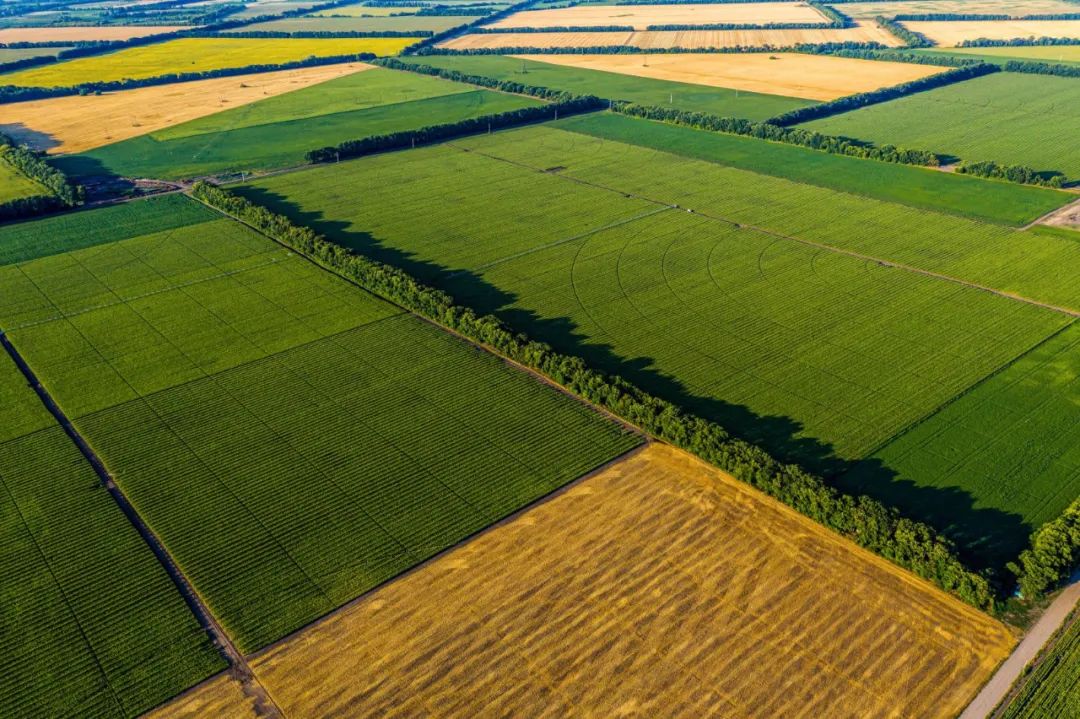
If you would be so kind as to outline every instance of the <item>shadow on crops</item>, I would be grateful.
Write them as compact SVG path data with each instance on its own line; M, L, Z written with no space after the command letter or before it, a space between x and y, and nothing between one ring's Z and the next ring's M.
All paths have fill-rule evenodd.
M51 134L34 129L21 122L0 124L0 133L11 138L18 144L27 146L34 150L44 152L57 147L62 143Z
M495 314L508 325L567 354L580 356L595 368L623 377L635 384L694 413L717 422L739 437L766 447L778 459L798 463L826 477L844 491L867 494L901 510L906 515L932 523L958 544L965 559L975 567L1000 567L1019 552L1031 530L1018 516L994 509L976 508L969 492L956 488L919 487L877 459L852 461L839 458L830 444L802 435L803 425L791 417L758 415L745 406L689 391L678 379L657 369L653 358L619 356L611 346L582 334L575 323L567 317L545 318L531 310L513 306L518 296L495 286L473 271L445 267L382 241L367 232L351 229L349 223L326 218L320 211L306 211L284 197L259 187L232 187L235 192L290 218L357 252L405 270L430 285L437 287L479 312ZM344 198L354 191L346 185L336 191L328 189L324 193L330 202L334 193ZM417 223L423 223L423 211L417 213Z

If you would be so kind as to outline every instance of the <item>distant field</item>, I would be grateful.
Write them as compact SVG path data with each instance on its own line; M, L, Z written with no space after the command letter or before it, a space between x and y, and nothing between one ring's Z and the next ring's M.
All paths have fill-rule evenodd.
M965 40L985 39L1004 40L1019 38L1061 37L1080 38L1080 20L1054 20L1038 21L1019 20L1015 21L956 21L906 22L902 23L911 30L925 36L937 45L951 47L959 44ZM1068 12L1076 12L1075 8Z
M287 11L291 11L308 8L321 4L320 0L259 0L247 4L245 8L230 15L229 19L239 19L269 15L277 15Z
M956 274L961 267L934 265L945 257L970 269L976 259L1014 282L1034 276L1047 283L1069 268L1050 273L1038 259L1040 242L1068 244L1075 264L1080 244L1041 238L1026 247L1010 229L882 202L565 131L535 127L263 179L244 192L316 227L346 245L404 267L482 311L495 311L517 328L710 418L783 456L828 472L864 457L897 433L1071 321L1068 316L838 251L850 250L924 266ZM395 208L414 205L462 176L470 183L454 182L454 202L426 208L424 224ZM901 508L919 510L925 493L913 487ZM982 487L961 485L955 491L978 493ZM931 484L942 477L931 472L919 479ZM978 494L980 502L1005 501ZM961 507L955 522L968 520Z
M628 54L584 55L580 54L524 56L536 61L647 78L824 101L907 82L944 71L945 67L852 59L826 56L790 53L679 54L649 56Z
M530 98L484 90L436 78L378 68L300 90L59 160L58 165L73 175L113 174L171 178L190 177L213 173L266 170L302 164L307 151L353 139L458 120L541 104Z
M930 210L941 211L1009 225L1024 225L1073 200L1073 195L1038 187L984 180L971 176L897 164L879 162L820 152L801 147L635 119L620 115L603 113L559 120L558 127L602 138L633 144L805 183Z
M59 47L11 48L0 48L0 63L7 63L34 57L49 56L54 56L61 51L71 49L72 46L62 46Z
M542 716L812 717L905 716L946 719L955 716L1015 643L1012 634L1002 625L689 456L655 444L365 598L253 659L254 672L289 716L370 717L398 711L407 716Z
M1025 61L1035 61L1070 64L1080 64L1080 45L1061 45L1059 46L1035 46L956 48L951 48L945 52L930 50L922 50L912 51L919 54L930 55L942 54L950 56L971 57L989 62L1002 63L1010 60Z
M800 44L817 44L839 42L878 42L887 46L898 46L901 42L890 33L872 24L864 24L853 28L843 29L800 29L704 30L625 32L525 33L468 34L442 42L439 46L459 50L491 48L565 47L584 48L607 46L631 46L644 49L665 48L706 49L712 47L788 47Z
M829 21L820 13L805 3L752 2L731 4L670 4L648 5L581 5L565 8L522 11L492 23L493 27L511 28L532 27L578 27L619 25L633 27L637 30L645 30L649 25L672 24L760 24L783 23L818 23L825 24Z
M982 510L981 522L1003 534L1011 527L1011 544L1023 543L1031 529L1055 518L1067 504L1080 495L1080 431L1075 418L1080 398L1080 325L1075 324L979 385L918 426L890 442L873 456L897 472L894 493L901 496L906 493L905 483L929 474L926 468L933 465L937 479L928 484L941 487L956 485L979 488L974 495L993 498L992 502L978 503L975 510ZM952 522L951 508L928 497L926 511L939 525ZM878 480L855 472L841 480L843 485L857 492ZM986 554L1000 553L998 546L979 547L978 536L983 534L983 527L975 527L969 542ZM1026 525L995 510L1006 506L1025 520ZM971 533L973 529L956 526L955 533Z
M3 153L0 153L0 203L6 202L20 198L41 195L50 194L48 190L42 185L26 176L4 159Z
M378 17L407 14L413 14L419 11L422 7L406 7L402 6L380 7L372 7L362 4L342 6L314 12L308 17L337 17L341 16L356 17L363 17L367 16Z
M55 154L80 152L188 122L197 118L246 105L374 67L361 62L209 79L194 82L155 86L99 95L77 95L11 104L0 105L0 132L34 148Z
M784 112L813 103L801 99L734 90L660 79L632 76L628 74L561 65L563 56L544 55L542 60L498 55L468 56L429 55L418 57L401 57L401 61L460 71L464 73L558 89L581 94L594 94L601 97L653 105L675 106L683 109L707 112L724 116L736 116L756 120L763 120ZM566 56L568 62L575 62L572 58L587 58L592 56ZM651 61L660 56L649 56Z
M0 83L27 86L63 86L89 82L100 82L153 77L169 73L200 72L217 69L297 61L312 56L334 56L369 52L381 55L393 54L413 41L407 38L309 39L184 38L163 43L129 48L109 54L76 59L37 68L33 68L0 75Z
M1001 715L1002 719L1046 719L1050 717L1070 717L1080 715L1080 643L1080 622L1074 619L1051 652L1035 670L1021 679L1025 683L1019 695L1006 707Z
M401 32L424 31L438 32L475 21L477 16L407 16L359 17L304 17L275 20L236 28L233 32L258 31L291 32Z
M1080 144L1076 144L1073 123L1080 103L1080 79L1009 73L997 73L968 81L939 88L808 123L804 127L830 134L951 154L968 161L991 160L1008 164L1023 164L1040 171L1058 171L1073 179L1080 179Z
M0 715L13 719L63 716L132 718L226 666L148 547L121 512L77 448L42 405L6 352L0 352L0 518L0 581L4 598L0 611L4 648L0 663Z
M891 18L901 14L907 15L922 14L992 14L1018 16L1037 14L1064 14L1077 12L1077 4L1064 0L903 0L899 2L868 2L844 3L841 9L844 13L853 18L870 20L879 15Z
M634 446L639 440L582 405L502 362L340 280L232 220L216 219L0 268L0 324L88 440L243 652L263 646ZM172 216L178 198L165 203L139 202L142 214ZM108 219L83 218L84 229Z
M165 26L144 26L120 25L116 26L53 27L28 27L0 29L0 43L62 41L114 41L170 32L184 28L184 26L171 25Z

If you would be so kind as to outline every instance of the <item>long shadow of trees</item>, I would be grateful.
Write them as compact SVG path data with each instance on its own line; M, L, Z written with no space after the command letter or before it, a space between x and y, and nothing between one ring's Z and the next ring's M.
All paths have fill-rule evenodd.
M544 318L534 310L516 305L520 298L466 268L449 268L352 227L350 223L325 217L322 212L305 210L287 198L259 187L231 187L236 193L311 228L349 249L402 269L426 283L450 293L455 300L482 313L493 313L513 328L564 353L579 356L595 368L621 376L648 391L725 427L732 434L759 444L780 460L798 463L822 475L843 491L868 495L901 510L904 514L930 523L955 542L963 559L973 567L998 571L1025 546L1032 528L1017 514L975 505L975 497L959 487L922 487L876 459L848 460L837 456L831 444L802 434L803 424L788 416L761 416L745 406L690 391L678 379L657 369L654 358L616 355L611 346L584 335L569 317Z

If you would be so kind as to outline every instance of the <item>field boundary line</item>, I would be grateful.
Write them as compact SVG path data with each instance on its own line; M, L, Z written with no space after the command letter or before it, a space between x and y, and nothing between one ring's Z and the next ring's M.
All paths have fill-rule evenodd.
M977 389L981 385L1007 370L1025 357L1059 336L1076 324L1075 319L1052 332L998 367L973 382L968 386L942 402L921 417L913 421L871 449L866 452L867 456L872 456L890 444L933 417L952 404L960 400Z
M142 518L116 482L100 458L45 388L5 332L0 331L0 344L16 364L28 383L47 410L95 471L99 479L122 512L155 556L195 617L229 665L234 678L240 682L244 693L254 700L256 715L270 717L285 717L283 713L254 675L246 661L189 580L183 573L158 537Z
M442 559L447 555L458 550L484 535L515 521L532 510L565 494L591 478L641 453L654 442L663 443L643 434L643 442L595 467L587 472L519 508L513 512L465 537L434 555L402 572L378 584L338 607L249 655L252 660L257 660L283 646L307 631L350 609L387 585L394 583L422 570L429 565Z
M1059 214L1065 213L1074 208L1080 209L1080 198L1048 212L1020 228L1023 232L1036 226L1043 225L1048 220Z
M478 154L496 161L503 162L535 172L554 175L575 183L616 193L626 197L644 200L675 209L680 209L695 215L743 229L752 230L762 234L794 242L878 264L884 267L894 268L983 291L1007 299L1039 307L1075 318L1080 318L1080 310L1051 304L949 275L870 255L803 238L795 237L755 225L742 223L720 216L637 194L624 192L616 188L559 173L547 173L538 168L471 149L467 149L445 143L461 151Z

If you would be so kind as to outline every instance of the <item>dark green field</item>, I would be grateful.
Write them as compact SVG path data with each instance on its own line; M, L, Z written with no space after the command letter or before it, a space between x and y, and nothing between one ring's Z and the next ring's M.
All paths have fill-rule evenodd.
M484 352L361 291L241 225L219 218L0 267L0 323L113 475L243 652L262 647L636 445L640 440L584 406ZM130 203L125 210L146 215L135 233L177 214L177 198Z
M1023 687L1017 696L1008 704L1000 715L1004 719L1048 719L1080 716L1080 621L1075 618L1068 624L1052 650L1029 675L1023 678Z
M865 490L887 496L910 514L934 519L945 504L954 518L949 530L981 564L997 565L1017 552L1035 523L1069 503L1053 484L1030 485L1024 476L1000 478L999 486L948 474L946 464L930 462L921 472L898 478L896 469L871 457L879 447L1071 322L1071 316L851 253L944 263L952 273L1000 271L1000 248L1010 243L1034 259L1041 243L1061 253L1064 241L1023 235L1007 228L866 198L548 127L534 127L260 180L242 192L351 247L409 270L482 311L494 311L515 327L715 420L783 457L832 474L856 467L872 478ZM470 183L454 182L451 202L426 207L422 225L399 207L418 205L462 176ZM1033 290L1052 286L1044 265L1027 259ZM1042 496L1042 504L1012 502L1001 486ZM1072 263L1080 262L1080 244L1068 243Z
M726 116L742 117L754 120L763 120L796 108L816 104L809 100L645 78L564 66L498 55L468 56L431 56L398 58L404 62L428 65L496 79L568 91L578 94L591 94L608 99L629 101L642 104L674 107Z
M4 601L0 602L0 717L36 719L46 716L135 717L226 666L148 547L101 484L90 465L36 397L6 352L0 352L0 585Z
M454 121L541 104L529 98L490 91L410 73L375 68L153 133L92 150L83 154L57 159L56 166L74 176L117 175L128 177L182 178L216 174L263 171L302 164L307 151L362 137Z

